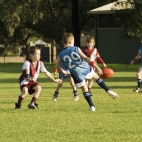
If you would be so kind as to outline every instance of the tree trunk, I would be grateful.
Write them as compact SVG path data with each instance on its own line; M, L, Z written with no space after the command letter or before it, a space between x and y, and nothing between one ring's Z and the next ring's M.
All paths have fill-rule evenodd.
M80 48L80 32L79 17L79 11L78 0L72 0L72 18L73 32L75 40L75 46L79 46Z

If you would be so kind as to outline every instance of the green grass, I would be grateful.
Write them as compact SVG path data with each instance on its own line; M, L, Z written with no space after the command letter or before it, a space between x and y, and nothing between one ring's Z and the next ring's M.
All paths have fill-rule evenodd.
M113 90L119 94L119 98L116 100L114 100L106 94L104 90L102 89L94 82L92 90L93 96L92 98L96 106L96 112L88 112L89 108L81 92L81 89L78 89L79 94L80 98L78 102L74 102L72 90L67 79L64 82L64 84L60 92L57 102L52 102L52 96L54 92L57 85L56 83L50 81L45 75L41 73L38 80L42 88L40 96L37 102L39 105L39 110L28 110L27 105L30 101L32 96L27 95L24 101L23 100L22 110L18 111L14 109L14 103L17 102L17 99L20 92L18 81L19 76L21 73L22 64L0 64L0 141L3 142L60 142L142 142L142 93L135 93L131 90L137 86L136 77L136 73L140 65L109 64L108 67L112 68L115 72L113 77L109 79L104 80L107 85ZM52 64L45 63L46 68L51 72L53 71L54 65ZM57 79L58 75L55 76Z

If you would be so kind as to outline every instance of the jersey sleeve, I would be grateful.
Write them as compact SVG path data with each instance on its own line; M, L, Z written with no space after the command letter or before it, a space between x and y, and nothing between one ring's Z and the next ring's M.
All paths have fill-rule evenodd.
M30 62L29 61L25 61L23 65L22 69L25 70L30 68Z
M41 66L41 70L40 68L41 72L47 72L47 71L43 63L44 62L40 62Z

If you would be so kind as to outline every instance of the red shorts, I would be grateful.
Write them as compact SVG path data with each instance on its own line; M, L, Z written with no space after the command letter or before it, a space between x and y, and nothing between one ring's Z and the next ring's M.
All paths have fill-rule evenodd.
M35 91L33 88L38 85L38 82L36 82L30 81L32 82L28 82L28 84L22 84L24 85L20 86L21 92L23 88L23 87L27 87L28 88L28 92L29 94L33 94Z

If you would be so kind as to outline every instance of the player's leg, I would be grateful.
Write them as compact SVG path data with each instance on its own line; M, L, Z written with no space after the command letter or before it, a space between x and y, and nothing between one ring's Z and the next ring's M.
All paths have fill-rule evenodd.
M118 97L117 93L114 92L108 88L108 87L103 80L103 79L98 76L95 72L91 72L90 74L92 74L92 80L96 81L96 83L108 93L108 95L115 99Z
M41 90L41 86L37 85L33 87L31 85L31 88L29 88L29 93L32 94L33 94L33 96L29 105L28 106L29 109L34 109L38 107L38 104L36 102L40 94Z
M91 90L94 80L92 79L91 78L88 82L88 92L89 92L91 96L93 96L91 92Z
M57 96L58 98L59 91L63 84L63 79L61 83L58 83L58 84L54 93L53 96L52 100L55 101L57 101Z
M16 103L15 104L15 109L21 109L21 105L25 97L28 93L28 88L26 87L22 87L21 90L22 91L18 98L18 102Z
M88 103L90 107L89 111L90 110L91 111L95 111L95 106L92 100L89 92L88 93L88 88L86 83L81 87L84 97Z
M132 91L136 92L140 92L138 93L142 92L141 89L142 79L141 81L142 75L142 68L140 68L136 75L137 79L137 85L138 83L137 87Z
M69 80L71 86L72 86L74 97L74 101L78 101L79 97L78 96L78 92L74 84L74 81L72 77L70 77Z

